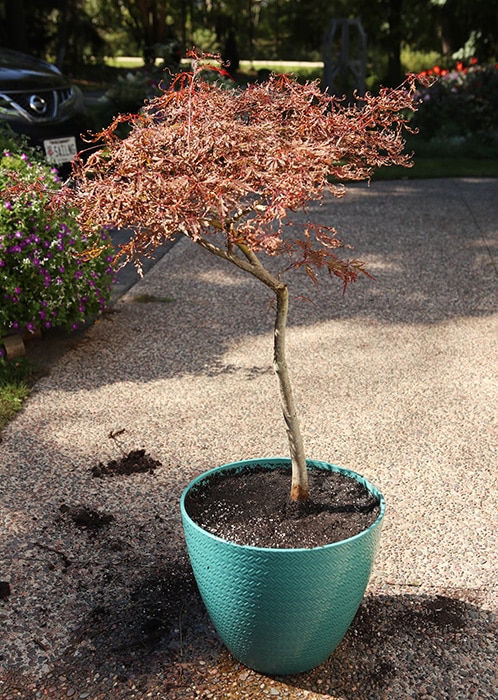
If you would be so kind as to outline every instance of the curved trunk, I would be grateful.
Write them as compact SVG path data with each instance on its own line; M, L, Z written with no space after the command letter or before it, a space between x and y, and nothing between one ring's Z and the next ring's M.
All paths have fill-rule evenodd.
M275 291L277 299L277 308L274 332L274 368L279 384L281 402L288 438L292 462L292 472L291 499L295 501L302 501L307 499L309 494L308 477L303 443L286 360L285 345L286 326L289 302L288 297L288 289L286 285L282 285Z
M303 501L307 499L309 494L308 475L303 443L297 411L294 400L286 358L285 342L286 338L286 328L289 304L289 296L288 287L268 270L264 266L254 252L242 244L238 244L237 248L244 256L237 255L235 249L228 250L220 247L211 241L202 237L195 240L199 245L217 256L234 264L241 269L253 275L274 292L276 296L277 304L274 332L274 352L273 365L279 386L281 403L288 439L292 464L292 477L290 497L294 501ZM213 227L218 228L217 222L212 222Z

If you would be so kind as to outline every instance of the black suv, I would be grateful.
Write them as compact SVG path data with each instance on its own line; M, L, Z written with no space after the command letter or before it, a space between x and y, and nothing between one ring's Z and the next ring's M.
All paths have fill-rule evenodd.
M81 140L80 135L93 127L84 103L81 91L62 75L58 68L42 60L9 49L0 49L0 123L7 123L13 131L26 135L32 145L41 147L48 161L57 165L68 164L80 149L87 147Z

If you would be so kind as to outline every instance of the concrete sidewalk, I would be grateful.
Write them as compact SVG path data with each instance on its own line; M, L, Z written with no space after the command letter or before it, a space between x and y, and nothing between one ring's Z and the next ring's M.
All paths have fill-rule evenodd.
M327 663L298 679L278 681L279 698L469 698L496 698L494 614L498 601L497 481L498 473L498 180L475 179L384 182L352 186L343 200L329 200L313 211L319 221L337 227L341 238L355 247L350 255L365 261L375 280L361 279L343 295L337 282L324 280L318 291L301 272L292 279L287 351L308 455L359 471L381 489L388 505L382 543L362 615L373 626L369 636L357 626ZM271 366L273 310L267 291L258 282L185 240L178 243L116 303L116 312L99 320L38 384L23 413L5 431L0 449L1 579L10 581L12 594L2 607L3 665L34 674L40 690L55 671L65 679L83 677L89 667L101 675L89 687L95 698L124 659L109 631L107 648L99 648L79 626L96 608L106 610L108 630L132 623L136 609L128 603L144 581L185 555L177 505L183 487L200 471L236 459L287 454L286 440ZM182 658L172 656L173 638L149 651L135 651L141 674L166 684L164 673L182 663L184 696L172 685L163 697L225 697L230 686L237 697L266 697L269 680L255 673L241 677L242 669L222 650L218 662L209 657L189 622L197 603L184 595ZM104 482L91 478L90 466L117 455L108 433L122 429L123 449L144 448L164 464L157 474ZM89 536L60 523L60 504L82 504L114 516L104 535ZM455 600L462 617L446 626L423 616L430 606L441 600ZM123 689L112 698L148 697ZM381 688L374 683L375 668L385 669ZM147 293L158 300L147 305L134 300ZM195 695L202 682L212 695ZM209 674L222 667L223 679ZM56 551L72 562L67 568Z

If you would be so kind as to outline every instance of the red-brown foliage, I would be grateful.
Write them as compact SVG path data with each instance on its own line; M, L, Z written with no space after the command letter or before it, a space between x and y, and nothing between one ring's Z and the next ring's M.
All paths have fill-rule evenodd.
M116 227L134 227L135 237L122 251L126 259L137 260L140 255L151 253L156 246L180 233L218 253L222 250L233 258L248 250L276 256L285 253L285 268L303 265L314 279L316 269L324 267L348 284L363 267L358 261L342 261L335 253L340 244L333 228L308 223L297 227L289 213L306 210L307 204L322 198L326 190L339 197L345 193L343 182L369 179L375 167L392 164L409 166L409 156L403 154L403 129L406 111L415 107L414 77L410 77L398 90L383 90L378 97L367 95L353 107L320 92L317 83L300 84L289 76L272 76L267 82L236 91L202 81L200 58L193 52L192 72L180 74L169 89L146 105L139 115L120 116L98 136L106 146L75 168L76 188L65 192L80 211L79 220L84 230L109 225ZM130 126L130 134L122 140L115 132L124 121Z

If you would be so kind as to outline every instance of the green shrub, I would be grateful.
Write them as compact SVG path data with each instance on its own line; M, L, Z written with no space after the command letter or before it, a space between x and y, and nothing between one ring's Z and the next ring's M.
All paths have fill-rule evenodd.
M465 67L460 61L453 70L443 70L436 66L426 73L436 76L437 80L431 87L422 89L420 95L422 101L419 110L412 119L412 124L419 129L421 137L426 140L438 139L460 144L471 136L477 136L492 144L498 144L498 131L496 117L498 110L498 70L496 65L481 66L474 59L470 65Z
M171 77L177 72L181 56L178 45L174 40L163 44L156 44L147 48L148 62L140 68L128 71L125 75L118 76L117 80L106 92L104 98L114 109L121 113L133 113L138 111L144 106L144 102L157 96L162 92L161 88L167 87L171 82ZM160 60L159 65L155 65L158 58Z
M134 113L140 110L144 105L145 100L153 97L158 94L158 87L161 83L164 77L167 81L167 76L163 76L162 72L155 69L142 68L142 69L127 72L124 76L120 75L114 84L107 91L103 99L112 105L115 110L120 113Z

